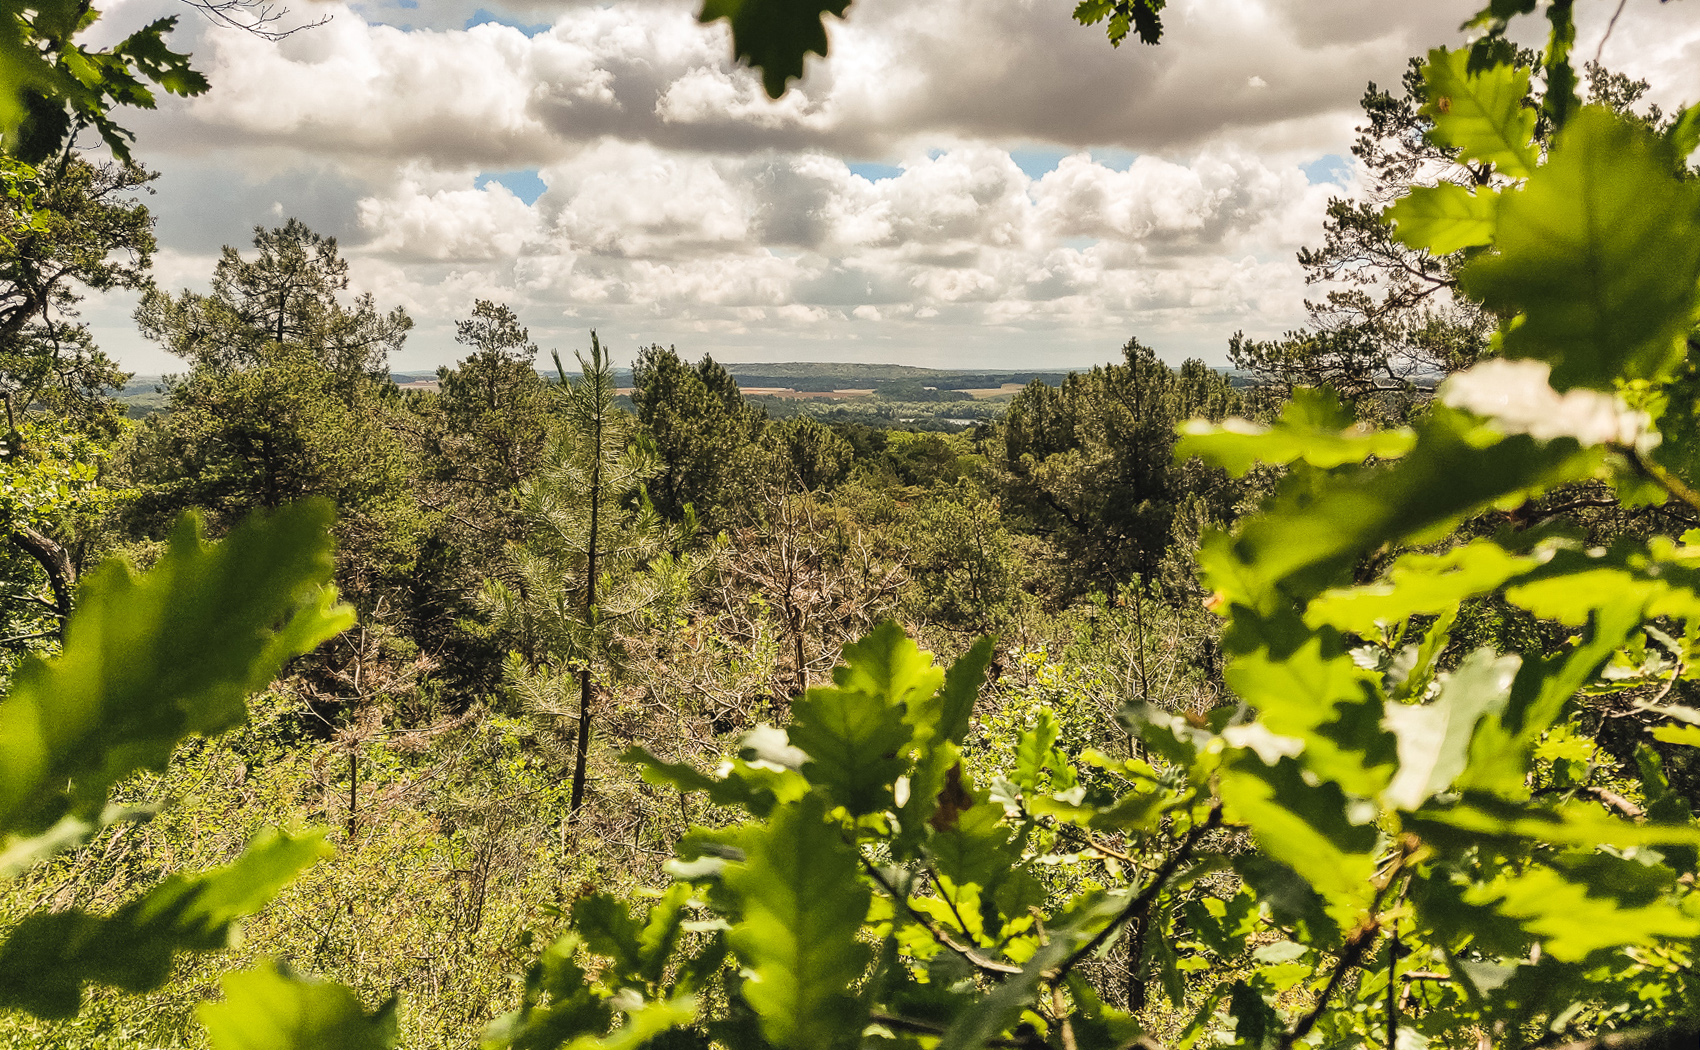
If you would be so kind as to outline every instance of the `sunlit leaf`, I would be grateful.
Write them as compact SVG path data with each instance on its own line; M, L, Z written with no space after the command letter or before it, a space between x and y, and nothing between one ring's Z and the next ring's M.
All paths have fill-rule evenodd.
M157 564L139 579L124 564L111 561L90 575L81 588L77 610L68 623L63 653L50 660L31 660L18 672L0 711L0 828L12 835L42 832L67 814L90 818L102 812L110 786L138 769L162 769L179 741L191 734L212 734L239 724L246 718L245 698L267 685L291 657L307 652L353 623L353 610L337 603L331 579L330 503L309 500L266 517L256 515L214 546L202 541L198 520L186 515Z
M1465 248L1492 244L1495 233L1498 196L1485 188L1475 190L1449 183L1431 187L1416 187L1384 212L1385 219L1395 224L1394 236L1400 243L1439 255L1449 254Z
M353 990L341 985L301 978L264 963L252 970L228 974L221 981L226 997L220 1002L202 1004L197 1012L214 1050L390 1050L396 1045L397 1033L394 998L374 1013L366 1012Z
M870 957L867 946L856 939L871 896L859 879L855 853L825 817L825 803L815 794L775 809L767 823L743 838L747 859L725 868L724 881L740 902L743 915L730 934L731 944L751 972L742 993L760 1018L763 1036L776 1046L790 1050L811 1050L853 1044L865 1022L867 1008L851 991Z
M1579 112L1554 142L1549 160L1520 187L1506 190L1501 197L1495 251L1472 260L1460 273L1461 288L1501 315L1518 315L1502 329L1505 355L1543 360L1552 366L1551 384L1560 391L1576 385L1609 391L1618 379L1658 379L1681 357L1700 297L1700 183L1677 180L1670 145L1642 127L1592 105Z
M85 983L100 983L132 992L153 991L169 978L176 953L187 951L215 951L229 946L235 921L260 909L301 870L330 853L320 833L292 837L274 831L261 834L233 864L197 875L173 875L109 915L95 915L80 909L32 912L10 930L0 948L0 1002L44 1016L61 1017L77 1013Z
M1537 113L1523 103L1529 89L1530 71L1511 65L1499 65L1473 74L1469 70L1469 52L1442 49L1432 50L1422 72L1429 100L1419 113L1434 122L1427 137L1437 145L1458 150L1462 159L1494 165L1501 173L1516 178L1526 177L1536 168L1538 153L1533 141Z
M1227 470L1234 477L1242 476L1257 463L1284 464L1300 461L1326 469L1371 458L1392 459L1407 453L1416 437L1407 427L1375 430L1359 428L1332 392L1325 389L1296 388L1275 425L1263 426L1234 418L1217 425L1200 419L1181 423L1174 456L1181 461L1196 456Z

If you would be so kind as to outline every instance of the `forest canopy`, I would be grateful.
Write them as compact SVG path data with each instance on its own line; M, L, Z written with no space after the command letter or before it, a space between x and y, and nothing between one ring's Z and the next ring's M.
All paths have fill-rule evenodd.
M771 414L716 360L653 344L639 353L626 395L599 335L546 376L518 311L478 297L455 326L462 357L425 389L398 388L389 369L414 325L406 310L354 293L339 243L292 218L221 252L201 293L153 286L154 233L122 108L208 89L159 21L102 51L77 42L93 10L46 0L0 12L0 350L4 697L0 699L0 1031L20 1046L639 1048L1663 1047L1693 1044L1700 1026L1699 800L1700 442L1700 110L1640 106L1648 85L1575 58L1572 2L1494 0L1457 43L1414 58L1397 94L1369 85L1357 145L1366 191L1330 204L1322 242L1298 260L1326 291L1301 332L1228 342L1238 381L1196 360L1172 366L1134 335L1111 363L1016 391L1001 411L947 432L883 420ZM777 98L850 3L704 1ZM138 291L137 330L181 361L156 414L130 421L112 397L126 380L75 313L82 295ZM1076 21L1157 45L1163 0L1084 1ZM949 401L956 389L903 374L888 394ZM1539 13L1547 33L1538 53L1509 42L1513 22Z

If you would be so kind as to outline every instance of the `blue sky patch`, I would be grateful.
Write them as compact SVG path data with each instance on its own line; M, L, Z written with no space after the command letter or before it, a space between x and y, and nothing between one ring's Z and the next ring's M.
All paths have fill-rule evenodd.
M903 168L893 165L878 163L856 162L847 162L847 166L851 172L871 181L894 178L902 174Z
M481 24L492 23L516 28L528 37L533 37L551 28L550 23L527 24L510 15L495 13L481 7L467 19L464 28L468 29Z
M1083 152L1077 148L1063 148L1048 147L1010 150L1010 155L1019 168L1032 179L1037 179L1056 169L1062 159ZM1114 170L1125 171L1139 155L1135 151L1118 148L1094 147L1087 151L1094 162L1101 166Z
M1055 169L1062 159L1075 151L1051 148L1037 148L1035 149L1018 149L1010 151L1011 158L1021 170L1031 178L1036 179Z
M547 187L541 179L537 170L520 170L507 172L482 172L474 183L481 187L491 181L497 182L508 189L528 206L534 204Z
M1351 162L1346 158L1337 154L1329 154L1301 167L1310 184L1332 183L1343 186L1348 182L1351 174Z

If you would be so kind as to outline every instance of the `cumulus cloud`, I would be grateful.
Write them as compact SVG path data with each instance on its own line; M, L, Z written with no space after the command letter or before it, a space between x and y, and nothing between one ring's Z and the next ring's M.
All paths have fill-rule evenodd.
M491 260L518 254L536 230L534 211L507 188L493 180L476 189L440 189L428 193L417 181L404 178L389 196L364 198L359 204L359 223L377 234L365 247L366 253L411 260Z
M1216 358L1233 329L1269 336L1302 321L1303 281L1292 253L1319 240L1326 199L1340 187L1307 178L1303 165L1347 152L1364 82L1396 83L1411 55L1448 41L1481 0L1443 0L1394 8L1355 0L1174 0L1162 46L1109 48L1098 30L1075 26L1065 4L1027 0L857 0L847 22L832 24L832 55L778 103L766 99L754 75L730 64L726 29L694 22L695 0L461 2L404 7L396 0L324 5L332 23L277 43L185 22L184 36L215 89L136 119L145 158L162 169L161 236L173 260L205 258L221 243L246 244L253 224L276 222L273 204L342 239L361 287L418 315L410 364L435 364L454 352L442 335L476 296L512 301L540 334L601 323L640 339L680 339L681 348L766 356L808 352L985 363L1105 357L1134 332L1174 351ZM1605 54L1680 85L1700 57L1700 13L1673 6L1624 16ZM535 171L545 190L532 202L491 176ZM170 9L173 0L122 0L113 16L132 20ZM1583 6L1582 50L1597 45L1606 15ZM488 6L516 25L477 24ZM1035 146L1060 159L1034 166Z
M429 302L425 287L463 282L475 270L507 283L528 308L565 317L590 314L625 327L685 326L695 333L791 332L812 325L900 324L938 340L966 324L1027 333L1133 325L1182 330L1187 319L1211 319L1210 341L1220 341L1223 325L1293 324L1302 284L1286 237L1318 224L1326 193L1297 173L1231 150L1208 151L1183 162L1140 157L1125 171L1072 155L1051 172L1033 179L1002 149L972 144L910 159L893 177L870 180L822 153L709 156L609 140L542 171L548 189L529 207L495 183L428 190L405 179L400 193L362 200L363 257L385 261L395 276L414 270L418 289L398 292L408 301Z

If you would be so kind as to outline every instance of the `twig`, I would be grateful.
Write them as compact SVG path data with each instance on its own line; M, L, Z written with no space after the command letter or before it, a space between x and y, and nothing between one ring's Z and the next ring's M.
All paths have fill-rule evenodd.
M1289 1031L1284 1035L1278 1045L1281 1050L1291 1050L1294 1044L1305 1037L1324 1013L1332 996L1347 973L1358 965L1379 931L1379 926L1371 915L1348 937L1327 984L1311 1010Z
M1627 0L1620 0L1598 45L1594 59L1594 64L1599 65L1602 59L1604 47L1611 36L1619 19L1625 8Z
M1589 786L1582 789L1584 794L1589 795L1627 819L1633 821L1643 820L1646 815L1644 809L1615 792L1601 786Z
M869 1021L889 1028L923 1035L942 1036L947 1032L944 1026L930 1022L875 1011L869 1014ZM1034 1050L1045 1046L1044 1041L1035 1036L1023 1039L992 1038L986 1041L985 1046L1003 1048L1016 1048L1016 1050Z
M1070 1021L1070 1015L1063 1000L1063 996L1060 986L1052 986L1051 991L1051 1003L1053 1012L1059 1024L1063 1050L1078 1050L1077 1042Z
M1680 479L1649 458L1638 449L1630 450L1632 461L1642 473L1655 481L1669 493L1698 512L1700 512L1700 493L1696 492Z
M1399 933L1395 924L1388 955L1388 984L1386 996L1386 1040L1387 1050L1396 1050L1398 1027L1398 998L1400 987L1397 980L1397 967L1399 943Z
M1206 821L1193 827L1174 854L1158 869L1145 889L1139 894L1108 924L1086 943L1076 950L1059 966L1049 981L1053 985L1060 983L1075 965L1092 953L1118 929L1131 918L1148 910L1174 873L1190 856L1199 839L1207 832L1221 825L1222 805L1219 800L1213 804Z
M0 646L7 646L22 642L55 637L59 634L58 630L47 630L38 632L16 635L0 639Z
M937 873L929 866L926 871L932 879L940 897L946 904L959 927L967 937L973 938L965 919L952 895L945 893L942 881Z
M971 948L958 943L927 916L916 909L909 903L907 895L899 892L858 849L858 858L867 874L895 900L900 902L912 919L927 929L930 935L942 946L952 951L983 971L1004 976L1021 973L1020 967L988 959Z
M1347 938L1328 982L1313 1007L1280 1041L1278 1050L1288 1050L1307 1035L1326 1010L1333 995L1346 974L1359 965L1380 931L1379 913L1384 895L1397 882L1400 871L1421 846L1412 836L1406 836L1392 863L1375 881L1376 892L1369 911L1360 924ZM1407 876L1399 895L1403 896L1411 881Z

